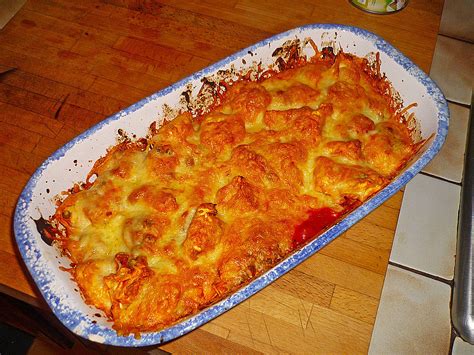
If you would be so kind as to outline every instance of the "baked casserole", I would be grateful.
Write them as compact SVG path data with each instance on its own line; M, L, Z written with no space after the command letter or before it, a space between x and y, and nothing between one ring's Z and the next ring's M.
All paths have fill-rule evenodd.
M146 138L124 140L96 162L85 183L72 189L51 218L50 236L73 263L69 270L87 303L103 311L121 335L160 330L222 299L269 269L379 191L395 177L423 143L414 139L407 112L395 98L389 83L380 73L376 63L342 52L335 54L326 47L309 60L298 59L285 64L283 70L262 73L255 82L243 77L238 81L225 83L214 104L209 110L197 113L183 112L160 127L152 125Z

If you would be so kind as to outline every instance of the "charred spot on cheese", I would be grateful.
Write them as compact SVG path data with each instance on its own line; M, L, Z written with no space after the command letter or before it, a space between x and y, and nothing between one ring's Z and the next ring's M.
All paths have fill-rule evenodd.
M216 302L263 273L294 251L322 233L349 212L389 183L421 145L413 141L407 122L401 119L403 108L389 96L391 88L378 69L369 66L367 60L343 53L335 54L329 47L320 51L316 49L316 56L305 61L292 51L279 65L282 71L272 70L260 73L253 82L246 77L231 83L206 81L201 94L215 93L215 102L207 109L197 108L180 114L173 120L151 125L147 138L135 140L125 139L94 164L83 185L76 184L59 205L49 224L54 226L55 242L73 262L70 272L86 302L102 310L114 324L114 329L124 335L162 329ZM37 228L46 233L52 232L39 220ZM184 98L189 107L195 100L187 92Z
M49 221L40 216L38 219L33 219L34 222L43 242L50 246L52 245L55 239L55 236L57 233L54 228ZM64 214L67 212L63 212L63 216L64 218Z

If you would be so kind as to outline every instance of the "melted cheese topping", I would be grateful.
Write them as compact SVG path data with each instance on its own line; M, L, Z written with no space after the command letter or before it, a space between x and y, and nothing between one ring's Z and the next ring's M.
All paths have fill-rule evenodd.
M330 58L315 59L303 66L286 70L260 82L237 82L229 88L220 105L211 112L196 118L185 112L160 128L149 140L117 145L96 163L91 173L98 176L86 189L72 194L62 203L54 217L66 230L66 236L59 241L74 263L72 273L86 301L105 312L120 334L156 331L219 300L270 268L299 246L295 241L295 228L308 222L308 214L323 208L338 213L347 212L349 206L360 204L387 184L413 154L415 146L410 137L410 132L395 114L380 78L372 75L365 60L341 53Z

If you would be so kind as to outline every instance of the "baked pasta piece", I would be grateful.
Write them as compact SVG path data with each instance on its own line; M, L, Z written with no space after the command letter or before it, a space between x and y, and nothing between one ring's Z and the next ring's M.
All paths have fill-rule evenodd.
M194 117L185 112L159 128L152 126L150 138L124 142L114 147L95 164L87 180L94 175L96 179L70 194L60 205L50 221L58 227L58 244L74 263L71 272L87 303L101 309L114 324L114 328L122 335L159 330L223 298L267 270L388 184L419 147L389 94L388 83L370 68L366 60L348 54L325 51L306 62L254 82L242 79L228 86L218 105L209 112Z

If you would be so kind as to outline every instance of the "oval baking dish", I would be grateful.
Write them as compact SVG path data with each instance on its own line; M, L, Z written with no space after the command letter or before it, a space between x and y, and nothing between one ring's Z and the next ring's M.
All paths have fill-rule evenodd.
M443 94L431 79L400 52L378 36L358 28L340 25L324 24L314 24L297 28L277 35L243 50L184 79L140 101L94 126L65 145L48 158L35 172L20 195L14 218L14 229L19 250L37 286L54 313L69 330L92 341L120 346L144 346L162 343L183 335L216 317L251 296L319 250L377 207L401 188L435 156L443 144L447 134L449 115L447 104ZM69 267L70 260L60 254L58 249L44 243L35 222L43 217L47 218L53 214L56 206L53 196L65 191L79 181L83 181L95 161L105 154L107 148L116 144L116 133L121 129L130 135L145 136L151 123L155 121L162 122L166 113L173 109L186 107L181 93L186 92L193 98L202 86L202 79L226 71L237 71L260 64L264 69L274 62L273 54L287 41L299 40L303 43L306 38L312 38L318 47L333 46L337 49L363 57L375 53L380 54L381 70L396 89L405 105L416 102L417 106L412 109L420 126L421 137L428 141L402 172L390 184L321 235L298 250L268 271L223 300L178 323L158 332L142 333L139 339L132 336L119 336L104 317L98 318L94 316L97 310L85 304L69 274L59 269Z

